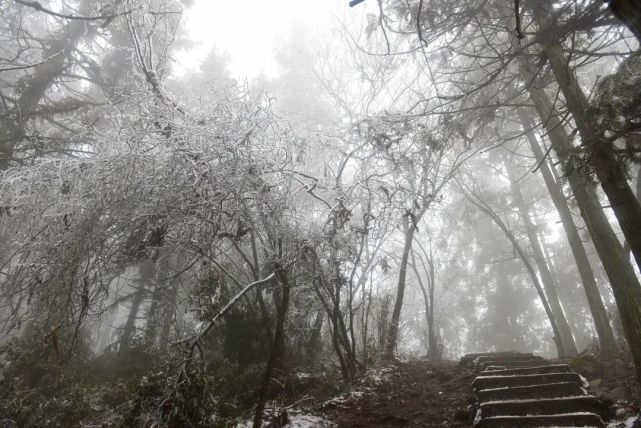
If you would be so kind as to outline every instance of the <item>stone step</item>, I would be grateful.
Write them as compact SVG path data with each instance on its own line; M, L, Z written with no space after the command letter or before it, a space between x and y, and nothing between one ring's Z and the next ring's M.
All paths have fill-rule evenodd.
M583 386L582 378L576 373L547 373L545 374L506 375L479 376L474 380L472 385L476 389L487 389L491 388L520 386L537 385L567 382L574 382Z
M539 357L532 357L532 358L520 360L500 359L489 360L482 363L476 365L476 369L484 370L490 367L514 368L525 367L534 367L538 366L545 365L545 360Z
M504 351L500 352L493 352L477 353L467 354L462 357L459 362L459 365L472 365L474 361L479 357L488 356L502 357L506 357L517 355L533 355L531 354L527 354L514 351Z
M484 376L493 376L516 375L538 374L553 373L559 373L572 372L572 368L566 364L555 364L553 365L546 365L530 367L516 368L507 369L491 370L483 371L482 374Z
M481 414L483 418L497 416L503 416L550 415L583 412L599 414L602 409L597 399L593 396L577 396L575 397L568 397L544 399L511 400L486 402L480 405Z
M479 365L486 362L499 360L504 361L519 361L536 359L540 359L540 357L536 357L532 354L514 354L516 355L493 356L481 356L477 357L474 361L476 365Z
M587 395L587 393L577 382L561 382L555 383L536 385L498 388L485 389L479 390L476 393L481 404L485 402L492 401L528 399L546 398L567 397Z
M482 428L498 428L531 427L595 427L602 428L606 426L603 421L598 415L591 413L584 413L578 412L573 413L554 415L518 416L500 416L487 418L483 418L475 427Z

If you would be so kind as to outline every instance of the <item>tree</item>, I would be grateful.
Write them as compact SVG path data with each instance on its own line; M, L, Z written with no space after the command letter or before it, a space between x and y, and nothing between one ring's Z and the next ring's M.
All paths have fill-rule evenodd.
M512 193L513 201L519 211L530 245L543 285L549 306L554 315L554 317L559 333L559 339L563 344L564 357L570 357L576 355L578 352L572 333L570 329L556 290L557 285L551 274L545 257L538 239L535 226L531 220L529 211L517 182L517 178L507 157L505 155L502 160L508 176Z
M534 134L535 125L531 122L530 117L524 109L519 109L518 114L527 138L530 149L535 156L539 170L544 179L553 202L559 214L579 272L600 342L600 351L606 354L617 349L614 336L604 304L597 286L591 266L586 251L567 203L559 182L554 178L552 170L553 166L549 166Z

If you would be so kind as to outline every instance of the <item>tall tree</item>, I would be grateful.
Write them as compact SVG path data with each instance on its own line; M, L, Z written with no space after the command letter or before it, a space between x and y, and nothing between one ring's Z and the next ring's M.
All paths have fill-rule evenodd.
M601 352L606 354L616 350L616 342L606 309L599 291L589 259L571 212L562 191L561 185L555 178L551 170L551 166L546 161L544 154L534 133L534 124L526 111L521 108L517 111L530 148L535 157L539 169L543 177L552 200L559 214L567 238L576 263L599 339Z
M583 169L573 167L573 154L575 150L563 125L548 96L533 78L534 74L530 72L527 64L522 63L523 78L529 83L528 91L540 119L548 134L552 148L560 161L566 165L566 177L585 223L609 279L629 345L631 349L637 370L637 375L641 380L641 286L623 248L604 213L592 181Z
M538 269L548 302L553 313L560 335L559 339L563 345L563 349L565 353L564 357L570 357L579 353L571 331L565 314L560 302L556 288L556 282L552 276L538 239L536 228L531 219L529 210L524 199L510 160L503 154L503 163L506 169L509 180L513 198L513 202L518 210L527 235L536 265Z
M587 151L587 157L600 182L638 266L641 267L641 205L635 196L628 182L624 161L616 156L614 148L614 142L599 131L599 125L596 117L591 117L589 110L590 106L587 98L570 66L561 43L553 37L544 37L541 42L543 52L552 69L581 137L582 145ZM548 9L542 5L536 5L532 8L534 17L540 29L540 34L555 34L555 28Z

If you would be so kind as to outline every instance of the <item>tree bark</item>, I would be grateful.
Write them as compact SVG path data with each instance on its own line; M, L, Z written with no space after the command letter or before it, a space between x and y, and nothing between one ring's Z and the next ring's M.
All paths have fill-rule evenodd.
M406 284L406 280L408 261L416 229L416 224L420 221L427 208L423 208L419 214L415 215L410 220L410 213L404 216L403 221L406 232L405 242L401 259L398 284L396 297L386 341L385 348L384 357L389 360L393 358L394 353L397 343L400 318L403 302Z
M634 271L626 256L622 246L607 219L591 181L581 169L573 168L567 172L566 177L574 195L584 221L608 276L621 318L626 337L630 346L637 371L637 376L641 381L641 287ZM565 164L569 160L573 147L565 130L545 91L532 83L528 89L537 112L548 133L553 148L559 160ZM521 63L524 81L532 82L533 74L529 71L527 63Z
M536 127L527 112L523 109L519 109L518 114L524 129L531 150L534 155L553 202L558 212L582 281L587 301L593 318L599 341L601 352L608 353L615 351L617 347L615 338L603 300L599 291L589 259L570 210L564 196L560 185L555 179L550 167L544 158L544 154L532 130Z
M548 37L542 45L543 52L548 60L574 120L581 138L583 147L587 149L589 161L599 180L637 264L641 269L641 206L634 194L628 182L624 166L621 160L616 157L613 148L613 143L607 140L599 130L599 126L588 113L589 105L587 97L582 90L576 77L570 67L562 46L558 41ZM533 7L534 16L541 31L553 32L549 12L541 7Z
M503 156L503 162L507 171L509 179L514 203L518 209L533 253L534 260L537 266L549 305L554 315L560 335L559 338L562 342L565 353L564 357L574 356L578 354L578 350L566 317L558 297L556 286L556 282L552 277L538 239L535 227L530 217L530 213L516 180L514 172L508 160Z
M259 388L258 397L253 423L253 428L260 428L262 424L262 418L268 391L272 378L273 372L284 350L285 338L285 323L289 306L290 294L290 287L286 271L280 266L276 266L277 275L283 288L279 308L273 345L262 382Z

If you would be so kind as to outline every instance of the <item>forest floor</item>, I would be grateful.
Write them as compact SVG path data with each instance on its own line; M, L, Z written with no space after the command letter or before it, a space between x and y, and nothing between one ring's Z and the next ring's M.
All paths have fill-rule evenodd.
M313 428L325 427L344 428L421 427L471 427L470 406L473 402L472 383L477 373L470 368L459 366L457 361L433 361L419 359L406 361L395 361L375 370L368 371L357 385L352 386L350 392L344 393L328 400L330 380L306 375L299 379L299 384L291 390L289 396L280 402L294 403L287 407L289 415L280 423L274 418L268 427ZM594 354L587 351L566 362L590 382L591 393L598 397L611 414L608 427L617 428L630 427L641 428L633 423L639 413L640 391L635 379L635 372L629 356L624 354L599 358ZM301 402L308 398L307 406L299 407Z
M338 427L350 428L365 427L470 427L468 406L472 403L471 384L475 372L463 367L459 367L457 362L444 361L436 362L421 360L414 361L398 362L383 368L371 386L356 391L346 396L333 399L324 404L321 411Z

